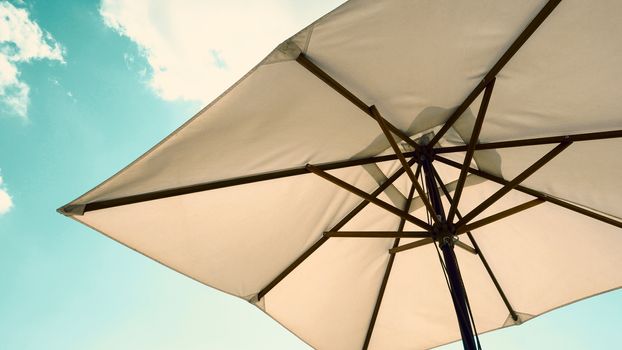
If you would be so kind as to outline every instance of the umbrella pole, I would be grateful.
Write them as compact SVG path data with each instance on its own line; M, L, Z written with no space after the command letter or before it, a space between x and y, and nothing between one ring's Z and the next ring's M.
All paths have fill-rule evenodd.
M471 320L470 313L468 312L466 294L462 281L458 264L454 251L454 234L455 230L452 224L447 222L437 184L434 175L434 170L432 164L432 158L427 156L421 156L421 162L430 201L434 209L438 216L438 220L433 227L433 234L438 242L443 255L444 265L447 275L450 290L461 334L463 345L465 350L477 350Z

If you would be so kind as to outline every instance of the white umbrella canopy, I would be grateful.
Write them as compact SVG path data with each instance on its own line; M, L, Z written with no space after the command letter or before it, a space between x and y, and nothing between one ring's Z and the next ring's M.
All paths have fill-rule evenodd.
M428 349L460 338L461 334L443 266L454 246L473 321L479 333L514 325L561 306L622 286L622 242L622 187L616 184L622 176L622 99L620 93L622 46L622 1L512 1L350 0L281 44L242 79L167 138L118 173L58 211L195 280L251 302L316 349Z

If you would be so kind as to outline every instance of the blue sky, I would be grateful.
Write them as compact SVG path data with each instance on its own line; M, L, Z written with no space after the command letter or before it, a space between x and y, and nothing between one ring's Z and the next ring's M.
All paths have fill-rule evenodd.
M180 2L148 0L60 1L0 1L0 85L0 350L9 349L308 349L298 339L248 303L213 290L176 273L54 212L56 208L92 188L155 144L211 100L286 37L338 5L339 1L272 0L237 2L196 1ZM608 349L622 341L622 291L616 291L559 309L522 325L481 336L485 349Z

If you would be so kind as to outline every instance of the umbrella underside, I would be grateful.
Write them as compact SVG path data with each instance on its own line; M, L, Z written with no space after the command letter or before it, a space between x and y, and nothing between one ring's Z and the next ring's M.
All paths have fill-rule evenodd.
M598 9L577 1L481 2L475 10L470 2L398 1L349 1L288 40L227 92L157 146L104 183L59 210L114 239L198 281L250 301L315 348L330 349L361 348L430 348L461 338L439 247L454 246L476 331L483 332L523 322L545 312L586 297L620 287L622 257L616 246L622 244L618 178L622 177L622 164L616 152L622 145L621 102L612 88L622 77L622 68L609 56L622 57L622 44L614 39L595 42L590 38L622 29L609 13L622 13L622 4L606 0ZM598 61L605 72L585 68L584 63ZM582 29L574 36L565 33L569 27ZM568 46L573 50L573 59L567 59ZM452 73L456 84L447 85Z

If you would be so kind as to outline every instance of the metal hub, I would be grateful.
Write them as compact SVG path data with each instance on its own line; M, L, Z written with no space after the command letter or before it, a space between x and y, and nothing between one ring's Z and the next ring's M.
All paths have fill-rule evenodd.
M456 233L455 226L451 223L442 220L437 223L433 224L432 229L432 237L437 241L438 241L441 246L448 245L453 246L458 239Z

